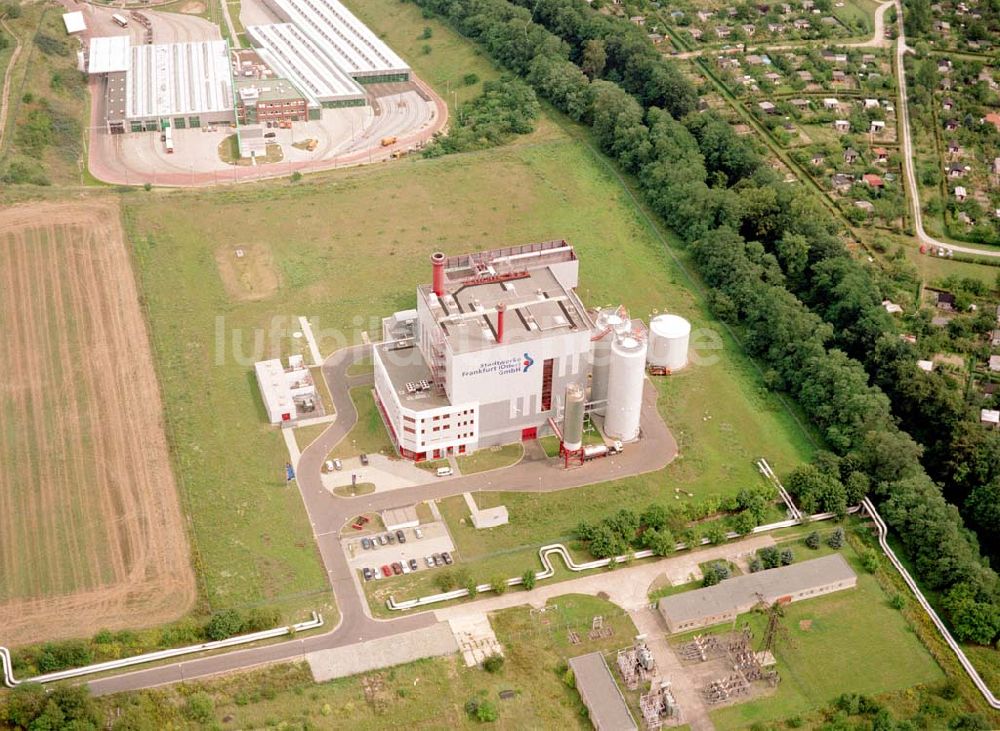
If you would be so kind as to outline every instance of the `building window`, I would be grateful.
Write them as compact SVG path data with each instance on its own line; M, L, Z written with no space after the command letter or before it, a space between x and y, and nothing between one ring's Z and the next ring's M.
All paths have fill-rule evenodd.
M554 365L554 359L546 359L543 364L542 377L541 411L549 411L552 407L552 385Z

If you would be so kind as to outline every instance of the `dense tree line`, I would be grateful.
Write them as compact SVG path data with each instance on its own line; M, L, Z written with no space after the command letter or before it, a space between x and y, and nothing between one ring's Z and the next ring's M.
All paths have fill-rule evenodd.
M891 526L899 534L924 584L945 593L959 586L974 612L997 601L998 577L981 560L977 540L921 465L922 447L896 425L889 396L870 380L863 362L893 335L872 276L853 261L836 234L835 223L813 198L786 185L761 160L748 139L737 137L726 122L711 113L690 115L696 93L669 62L649 55L626 22L604 17L586 9L582 0L542 0L530 11L501 0L415 0L422 6L444 15L464 34L484 45L497 60L526 78L540 95L573 118L589 124L600 147L637 178L650 206L685 240L711 292L710 303L719 317L741 327L748 352L765 366L768 385L793 395L836 453L839 484L868 485ZM672 81L670 100L656 87L638 88L652 74ZM611 547L628 536L628 526L607 526Z
M460 106L447 135L436 138L424 151L424 157L434 157L444 154L482 149L504 144L513 136L532 132L541 109L533 88L517 78L505 77L501 79L484 82L482 94Z

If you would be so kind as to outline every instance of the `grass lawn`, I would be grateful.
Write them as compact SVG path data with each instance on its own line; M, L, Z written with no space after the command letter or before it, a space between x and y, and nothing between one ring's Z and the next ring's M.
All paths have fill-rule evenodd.
M333 491L335 495L342 497L352 497L370 494L375 491L375 485L372 483L360 483L356 485L348 485L336 487Z
M466 668L459 655L425 660L375 672L314 685L306 664L282 665L205 681L98 699L108 712L134 704L156 709L157 720L161 726L188 727L182 715L186 697L199 690L208 693L214 702L212 721L236 728L348 728L361 730L392 729L484 728L483 724L469 717L463 707L470 698L486 699L496 705L500 718L491 726L500 729L591 729L578 693L563 681L567 658L594 651L609 652L629 642L636 631L631 619L614 605L594 597L566 595L550 602L551 610L539 616L522 606L497 613L490 618L498 638L504 645L505 662L501 670L493 675L479 668ZM612 636L591 642L586 635L594 615L603 615L605 627L613 628ZM582 642L571 646L566 636L569 628L577 630ZM498 697L501 690L514 690L514 697L504 701Z
M521 444L512 444L496 448L483 449L469 455L456 457L456 461L462 474L465 475L502 468L513 465L520 461L523 455L523 448Z
M712 712L711 716L718 729L744 729L757 722L773 722L823 706L842 693L852 692L872 695L943 680L944 674L908 625L901 612L893 609L873 576L865 572L853 550L845 546L844 554L858 575L858 588L788 605L784 621L792 643L777 645L776 653L781 681L772 696ZM740 616L739 623L749 622L756 638L763 637L765 617L759 613ZM799 624L805 621L812 622L808 629Z
M389 456L396 454L390 441L377 406L371 392L372 386L360 386L351 389L351 396L358 413L358 421L348 434L330 453L330 458L346 458L355 457L361 453L371 454L379 453Z

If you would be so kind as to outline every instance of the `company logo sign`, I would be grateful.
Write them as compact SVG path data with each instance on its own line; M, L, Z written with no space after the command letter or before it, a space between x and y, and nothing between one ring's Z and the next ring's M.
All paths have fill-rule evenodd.
M531 368L535 361L528 353L524 353L522 357L517 357L503 358L489 361L481 364L474 369L462 371L461 376L466 377L476 376L489 374L498 375L506 375L522 373L526 373Z

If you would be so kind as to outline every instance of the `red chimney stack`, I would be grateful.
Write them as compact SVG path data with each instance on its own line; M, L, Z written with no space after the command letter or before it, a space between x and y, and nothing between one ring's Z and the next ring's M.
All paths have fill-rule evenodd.
M502 343L504 339L505 315L506 307L504 303L499 303L497 306L497 342Z
M445 274L444 270L446 258L445 254L441 252L435 252L430 256L433 267L433 291L438 297L442 297L445 292Z

